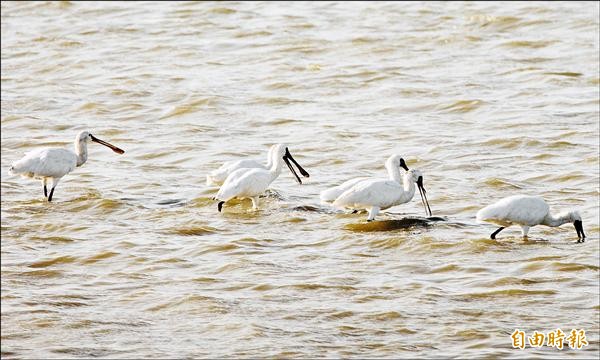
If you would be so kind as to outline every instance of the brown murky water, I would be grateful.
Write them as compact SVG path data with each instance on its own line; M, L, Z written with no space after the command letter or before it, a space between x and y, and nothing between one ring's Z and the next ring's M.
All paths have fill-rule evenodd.
M599 3L136 3L2 2L2 90L1 117L2 239L1 254L2 316L1 341L3 358L127 357L327 357L331 358L478 357L594 357L599 349ZM378 223L366 224L364 214L342 214L319 204L318 192L355 176L385 176L383 162L392 153L402 154L409 166L423 171L433 214L445 219L425 225L401 219L424 216L418 197L381 215ZM312 176L300 187L286 171L274 184L259 213L252 212L250 202L229 206L219 215L212 197L217 189L205 187L205 175L224 161L244 157L265 158L269 144L284 142ZM475 211L499 198L518 193L543 195L554 210L577 208L583 215L587 241L577 245L574 226L532 228L530 241L521 240L517 227L503 231L495 241L488 238L495 227L475 224ZM51 204L44 202L40 183L7 175L8 166L27 151L50 145L69 146L77 132L84 129L127 150L122 157L91 143L88 163L63 179ZM512 349L510 334L517 328L526 332L585 329L589 345L580 350L541 348Z

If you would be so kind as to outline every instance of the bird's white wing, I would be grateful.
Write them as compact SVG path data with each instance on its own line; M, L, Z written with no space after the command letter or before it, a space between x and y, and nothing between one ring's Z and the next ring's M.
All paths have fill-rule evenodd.
M259 195L265 191L272 181L272 177L267 170L255 168L243 168L233 171L227 178L219 190L217 194L216 198L223 201L227 201L235 197L249 197Z
M536 196L518 195L514 195L503 199L480 210L477 214L477 221L482 222L486 221L496 223L502 225L510 225L511 223L532 226L540 223L548 213L549 207L542 198Z
M335 201L340 195L353 186L362 181L370 179L365 177L358 178L352 179L330 189L325 190L320 193L320 198L322 202L326 203Z
M207 177L207 185L214 185L223 184L224 182L231 173L239 169L246 168L266 168L262 164L255 160L243 160L233 161L227 162L217 169L211 172Z
M11 170L14 173L30 177L54 177L59 178L72 171L77 166L77 157L74 152L66 149L58 148L52 148L48 149L43 149L29 152L21 159L12 165Z
M333 205L337 207L341 207L364 208L373 206L377 206L383 209L396 205L401 197L402 192L402 188L400 184L395 181L372 179L359 182L343 193L334 201Z

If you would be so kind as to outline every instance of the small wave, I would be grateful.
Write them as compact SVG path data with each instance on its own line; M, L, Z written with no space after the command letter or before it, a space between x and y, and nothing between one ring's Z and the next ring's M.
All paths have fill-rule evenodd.
M291 208L292 211L304 211L308 212L327 213L331 213L331 210L328 208L310 205L301 205Z
M95 208L103 210L113 210L121 208L124 204L121 202L117 200L110 199L104 198L99 201L94 207Z
M43 268L51 266L57 264L66 264L75 262L78 258L71 256L61 256L56 258L45 260L35 262L29 265L30 268Z
M468 17L468 19L471 24L479 25L479 27L503 32L506 31L512 31L516 29L538 25L542 25L550 23L550 21L542 19L530 20L526 20L522 18L513 16L495 16L483 14L479 14Z
M181 204L187 200L183 199L165 199L167 200L162 200L157 202L156 204L161 205L174 205Z
M387 231L417 227L426 227L431 226L434 222L445 221L445 218L435 217L425 218L411 217L407 217L402 219L386 220L367 222L363 223L347 224L344 228L347 230L362 232L368 232Z
M375 43L379 42L383 40L382 38L370 37L356 37L351 40L352 44L357 45L368 44Z
M216 232L216 229L206 226L196 226L194 227L185 227L177 228L172 230L171 233L184 236L202 236L212 234Z
M476 99L472 100L462 100L456 101L448 105L444 105L439 107L440 110L446 111L452 113L464 113L472 111L477 109L486 103L481 100Z
M590 270L596 272L598 272L600 269L598 266L589 264L571 263L567 263L555 262L551 264L557 271L568 272L576 272L584 270Z
M518 297L529 297L535 295L553 295L557 294L557 290L536 290L514 289L507 289L503 290L498 290L486 292L472 293L467 293L458 296L465 298L472 298L476 299L487 298L500 298L505 297L509 298Z
M523 187L517 184L510 182L510 181L498 178L489 178L484 181L484 185L485 184L493 188L498 188L502 189L503 188L522 189Z
M447 272L460 271L462 268L460 266L452 264L451 264L436 268L430 271L430 273L443 273Z
M497 146L501 148L508 149L514 149L525 146L530 147L539 146L543 144L541 141L532 139L524 138L495 138L482 142L481 145L488 146Z
M557 76L574 77L578 77L583 75L582 73L572 72L545 72L542 74L549 75Z
M352 311L340 311L327 315L327 318L330 319L334 320L337 319L343 319L345 318L354 316L356 314Z
M480 284L478 286L494 288L496 287L509 286L524 286L537 284L548 283L554 283L562 281L568 281L568 279L541 278L529 279L525 278L511 277L502 277L502 278Z
M287 287L300 290L314 290L331 289L345 291L354 291L358 290L355 287L346 285L330 285L311 283L303 283L305 284L300 284L288 285Z
M294 99L283 97L260 97L254 99L254 103L260 104L277 105L287 105L301 103L309 103L310 101L303 100L299 99Z
M76 241L73 239L68 237L60 236L32 236L28 239L33 240L44 241L60 243L66 243Z
M390 312L385 312L370 314L363 316L371 320L380 321L386 321L405 318L404 317L403 315L396 311L388 311Z
M550 149L562 149L571 148L579 146L580 145L576 144L566 141L553 141L548 143L544 146Z
M302 120L292 119L287 118L283 118L281 119L276 119L270 122L270 124L275 125L284 125L296 123L302 123Z
M379 239L373 240L370 245L374 248L389 249L397 248L405 244L406 244L406 240L402 238L394 237L395 238Z
M21 272L20 275L43 278L51 278L60 277L62 276L62 272L58 270L37 270L33 271L29 271Z
M226 244L213 246L209 246L203 250L197 253L200 255L216 252L230 252L231 250L235 250L240 248L240 246L232 243L230 244Z
M160 117L161 119L165 119L193 113L199 110L199 108L203 106L210 107L214 106L215 99L211 97L212 98L203 98L190 101L180 105L178 105L173 108Z
M267 89L272 90L286 89L294 87L295 85L285 82L274 82L276 83L272 83L265 86Z
M265 30L261 31L243 32L238 33L233 37L238 38L256 37L269 36L273 35L273 33L268 31L263 31Z
M534 49L546 47L554 43L554 41L533 41L521 40L518 40L514 41L509 41L502 44L502 46L516 48L530 48Z
M64 41L59 44L62 47L74 47L83 46L83 43L76 41Z
M212 8L208 11L211 13L216 14L225 14L225 15L229 14L233 14L237 12L236 10L230 8L218 7L216 8Z
M102 260L110 258L118 255L120 254L115 252L109 251L105 251L93 256L83 260L82 261L83 264L90 264L98 262Z

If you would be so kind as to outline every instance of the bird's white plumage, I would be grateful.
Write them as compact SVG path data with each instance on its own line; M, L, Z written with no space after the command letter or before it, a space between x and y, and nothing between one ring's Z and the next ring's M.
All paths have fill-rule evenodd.
M13 174L17 174L26 177L41 179L46 178L59 178L74 170L77 165L77 155L71 150L59 148L50 148L48 149L42 149L29 152L21 159L12 164L10 171Z
M365 209L369 211L368 221L373 220L380 210L385 209L408 202L413 198L415 191L415 184L422 175L420 170L412 169L405 173L402 180L403 184L400 184L399 179L385 180L373 179L360 181L340 195L333 203L333 206L338 208Z
M505 227L514 224L529 226L533 226L542 223L545 218L549 213L549 207L541 197L522 195L517 195L504 198L495 203L485 207L478 211L476 218L478 222L488 222L497 224Z
M383 210L408 201L413 197L408 198L409 192L398 182L391 180L386 180L372 179L370 180L364 180L354 185L339 196L332 204L336 207L344 207L356 209L364 209L376 206ZM412 192L414 195L414 187Z
M322 203L331 203L336 200L339 196L347 190L351 188L358 183L365 180L370 179L367 177L362 177L358 178L352 179L330 189L325 190L320 193L320 198Z
M87 158L87 141L91 140L107 146L116 152L122 154L124 151L102 140L96 138L86 131L82 131L75 137L74 150L59 148L49 148L36 150L26 153L23 158L13 163L9 169L9 173L15 175L19 175L30 178L41 179L44 187L44 195L47 196L46 191L46 185L49 179L52 182L50 194L47 201L51 201L54 189L61 178L86 162Z
M217 199L223 201L228 201L236 197L241 198L251 198L263 194L268 187L275 178L273 176L269 171L257 168L245 168L236 170L229 175L219 190L216 196Z
M256 160L249 159L245 159L236 161L230 161L225 163L220 167L207 175L207 186L216 185L222 185L229 175L235 171L239 169L248 168L256 168L268 170L272 166L271 154L275 149L277 145L272 145L269 150L267 157L267 163L263 164Z
M321 202L325 204L332 203L342 194L359 183L366 180L372 180L375 178L363 177L351 179L339 185L323 191L320 194ZM396 180L400 181L400 173L399 166L401 160L403 161L401 156L396 154L390 156L386 161L385 166L388 172L389 179ZM380 179L383 180L388 180L386 179Z
M553 215L550 212L550 208L543 198L538 196L520 195L514 195L502 199L494 203L479 210L476 215L476 220L481 223L486 222L498 225L502 227L492 234L492 239L494 239L496 234L504 228L513 225L517 225L521 226L522 234L526 238L530 227L541 225L556 227L566 223L578 221L579 223L576 227L577 232L584 238L583 228L581 224L582 219L577 211L568 211ZM581 227L578 230L577 226Z
M246 168L238 169L230 173L220 188L215 198L220 201L219 206L219 211L222 202L226 202L234 198L248 198L252 199L254 209L258 209L258 199L267 189L272 182L280 175L284 159L284 155L289 156L286 144L278 144L270 151L271 165L270 169L256 168Z

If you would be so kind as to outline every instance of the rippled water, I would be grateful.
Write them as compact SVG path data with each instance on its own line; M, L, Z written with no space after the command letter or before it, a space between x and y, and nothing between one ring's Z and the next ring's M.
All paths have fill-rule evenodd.
M599 350L599 34L598 3L398 3L138 3L2 2L1 194L2 198L2 358L127 357L346 357L351 358L462 357L594 357ZM412 219L425 215L418 197L379 216L379 222L366 224L364 214L341 214L319 204L318 192L356 176L385 176L384 160L394 152L403 155L409 167L422 170L433 213L444 220L427 224ZM283 141L312 176L300 187L286 171L274 184L259 213L252 212L249 200L232 204L220 215L212 199L217 189L205 186L205 175L225 161L245 157L265 158L269 145ZM518 228L508 228L495 240L488 239L495 226L475 224L475 211L499 198L518 193L542 195L555 210L575 208L582 212L588 241L577 245L574 226L532 228L529 241L522 241ZM45 203L39 182L7 176L8 166L25 152L45 146L69 146L77 132L85 129L127 151L122 157L91 143L88 163L61 180L52 203ZM547 332L556 329L585 329L589 345L581 350L542 348L512 349L510 334L516 329Z

